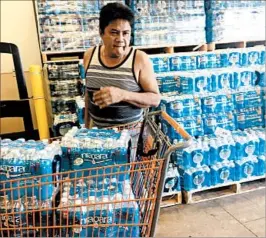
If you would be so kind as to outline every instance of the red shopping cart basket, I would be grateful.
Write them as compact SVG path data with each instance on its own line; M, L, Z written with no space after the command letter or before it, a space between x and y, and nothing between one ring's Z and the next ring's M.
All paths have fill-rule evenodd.
M163 111L148 113L142 123L120 127L119 130L127 129L138 138L131 144L131 159L128 163L87 169L63 172L39 176L9 180L0 182L0 237L7 237L125 237L147 237L154 236L156 225L158 218L164 182L170 156L173 151L187 147L190 142L190 136L169 116ZM184 137L184 141L174 145L171 144L167 136L161 131L160 120L165 120L171 125ZM37 197L46 199L35 199Z

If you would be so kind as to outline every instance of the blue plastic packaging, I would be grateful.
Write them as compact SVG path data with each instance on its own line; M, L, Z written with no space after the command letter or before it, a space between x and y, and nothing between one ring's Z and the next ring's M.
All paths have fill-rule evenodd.
M207 71L203 70L201 71L181 72L180 73L180 93L187 94L200 93L200 94L208 92L212 92L212 81L210 73Z
M233 132L232 135L234 139L236 148L236 160L241 160L246 157L250 157L259 155L259 139L256 135L249 133L246 131L235 131L237 132Z
M244 157L243 159L235 161L236 180L237 181L241 181L242 179L246 179L255 176L257 176L258 172L256 171L258 171L257 166L258 168L258 161L257 157L253 156L255 157Z
M211 178L210 169L208 166L204 166L200 168L192 168L185 170L184 170L181 166L179 170L181 177L181 186L185 191L189 191L206 187L210 187L211 185Z
M192 116L188 117L176 118L176 121L192 136L202 136L204 133L203 127L203 123L202 119L200 115L196 116ZM174 129L170 129L175 136L172 138L177 138L181 139L181 136L174 131Z
M170 70L169 56L161 55L153 55L151 56L150 57L151 62L152 61L155 74L156 73L160 73L169 72Z
M208 93L210 94L203 95L201 98L202 112L203 114L214 113L219 113L224 112L224 113L232 111L234 108L234 106L231 94L221 93Z
M235 160L235 143L231 137L224 138L222 137L213 137L215 138L210 138L209 142L210 144L210 161L212 165L215 165L217 163L221 163L225 161Z
M261 47L252 47L250 48L246 48L244 52L242 54L242 61L241 65L244 66L250 66L257 65L261 64L263 55L262 50L263 52L263 48ZM264 51L265 53L265 49L264 47Z
M166 175L164 187L163 192L166 193L171 193L177 191L181 191L180 182L180 177L178 172L178 168L174 166L174 164L173 163L169 163L168 170Z
M231 70L225 69L217 69L212 71L211 79L212 87L212 92L220 91L222 90L227 91L231 89L236 89L237 87L234 80L233 79L233 75Z
M233 94L234 97L235 107L237 110L254 107L261 107L262 105L262 93L260 87L249 87L251 88L242 89Z
M161 101L164 106L164 109L170 116L175 117L195 116L201 114L201 102L197 96L189 95L182 95L174 94L176 95L164 96L162 97L162 101Z
M174 54L170 56L170 70L173 71L179 71L196 70L197 68L197 53L177 53L179 54Z
M64 159L67 160L66 167L64 170L72 170L69 177L78 177L92 175L103 174L107 177L110 178L112 172L124 172L120 175L113 175L118 177L118 179L123 180L129 176L128 169L129 169L128 165L122 165L130 162L130 157L128 149L131 137L127 129L120 132L110 129L90 129L82 128L84 129L72 128L62 139L61 145L62 145ZM120 165L112 170L108 165ZM89 169L84 171L77 171L75 170Z
M260 155L262 156L257 157L258 161L257 174L257 176L261 176L265 175L266 170L265 169L266 166L265 155Z
M253 127L259 127L264 125L264 117L261 106L256 108L252 107L253 108L240 109L236 114L236 122L237 128L242 130Z
M160 86L160 91L161 93L178 92L179 90L179 80L178 75L177 75L174 73L161 73L156 75L157 82L159 82Z
M201 167L205 165L210 165L210 156L208 142L203 140L200 139L202 138L196 139L198 140L193 141L192 145L185 149L184 150L176 151L176 156L177 164L185 169L188 169L192 167L197 168Z
M219 68L220 66L220 55L215 52L207 52L209 53L204 53L200 55L197 56L197 69L202 69Z
M233 79L235 83L235 89L237 89L244 86L244 87L251 86L256 86L256 80L257 78L254 70L250 68L237 68L239 69L234 69L234 74Z
M228 113L207 114L203 115L202 120L203 118L204 128L204 134L213 134L218 126L224 129L232 131L235 130L235 119L233 113L234 112L226 112Z
M111 237L115 237L115 233L112 226L100 226L103 225L113 224L114 220L113 215L114 217L114 213L113 206L110 204L104 204L106 205L90 206L87 209L86 220L85 224L92 225L87 227L87 237L104 237L108 236ZM105 199L101 200L104 202L108 202L108 197L105 201ZM97 225L98 223L98 226L94 226Z
M219 162L216 164L211 166L211 176L212 186L214 186L220 184L224 184L226 183L235 181L235 165L233 161L226 161L221 163Z

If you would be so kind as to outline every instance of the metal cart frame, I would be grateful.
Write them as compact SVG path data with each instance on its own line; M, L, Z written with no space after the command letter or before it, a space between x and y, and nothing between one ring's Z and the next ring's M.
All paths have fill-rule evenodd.
M62 230L70 230L79 229L86 229L86 237L88 228L94 229L103 228L105 236L109 234L106 230L107 227L127 226L131 231L130 236L132 236L132 227L136 225L140 227L140 235L147 237L154 237L156 225L158 221L164 184L171 153L184 148L190 145L191 139L190 135L172 118L166 113L162 111L152 112L146 115L143 122L138 124L118 127L118 130L124 129L131 130L138 130L140 134L137 146L130 149L136 151L136 161L130 162L126 164L109 166L56 173L51 175L46 175L37 176L8 180L8 187L5 181L0 181L0 216L3 216L0 220L0 236L4 237L16 234L26 237L33 236L47 236L52 229L52 236L62 236ZM76 190L78 183L84 183L91 179L106 178L112 176L126 175L129 171L129 179L122 182L129 181L134 195L124 200L92 201L82 201L77 199L76 194L70 198L73 200L70 204L69 191L72 189ZM126 202L135 202L139 204L140 220L138 224L129 224L127 215L126 223L121 222L121 214L118 223L106 224L75 224L77 214L81 214L84 208L93 210L95 218L96 210L100 208L101 212L100 217L102 217L103 208L111 203L113 207ZM35 195L41 197L41 190L50 184L53 184L55 187L51 202L55 201L58 197L58 202L43 207L43 201L37 199L37 206L29 208L29 204L23 206L22 202L14 199L15 195L19 200L22 195L28 199L26 190L31 191L39 190ZM161 131L160 120L166 120L185 140L177 144L172 145L168 137ZM33 214L38 214L39 221L30 221L28 217ZM26 180L31 180L40 181L36 184L27 184ZM47 213L51 213L60 218L51 218ZM128 170L120 172L121 167L125 166ZM64 216L68 219L66 224L62 221ZM90 189L90 185L86 184L83 188ZM73 219L68 216L74 212ZM41 217L46 213L46 220ZM100 170L109 172L99 173ZM48 178L53 177L52 182ZM79 237L85 237L79 233ZM67 199L63 199L66 194Z

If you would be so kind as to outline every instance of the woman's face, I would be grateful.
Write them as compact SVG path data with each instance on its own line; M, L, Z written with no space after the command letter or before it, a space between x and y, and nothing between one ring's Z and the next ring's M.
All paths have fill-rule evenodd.
M131 27L129 22L125 20L119 19L113 21L106 27L104 31L101 35L102 40L105 47L105 51L107 52L108 56L114 58L118 58L123 56L128 53L128 48L130 43L131 35Z

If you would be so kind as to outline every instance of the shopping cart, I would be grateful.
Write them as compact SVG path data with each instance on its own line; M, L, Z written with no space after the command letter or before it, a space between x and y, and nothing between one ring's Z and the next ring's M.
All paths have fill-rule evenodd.
M95 168L55 173L50 175L46 175L16 179L5 182L0 182L0 237L115 237L152 237L155 233L155 229L158 219L165 177L171 153L189 146L191 138L171 117L164 112L159 111L149 113L142 123L120 127L119 130L126 129L136 134L138 143L132 143L128 153L128 163ZM162 120L168 121L185 140L173 146L168 137L162 132L160 124ZM132 161L132 154L136 157Z

